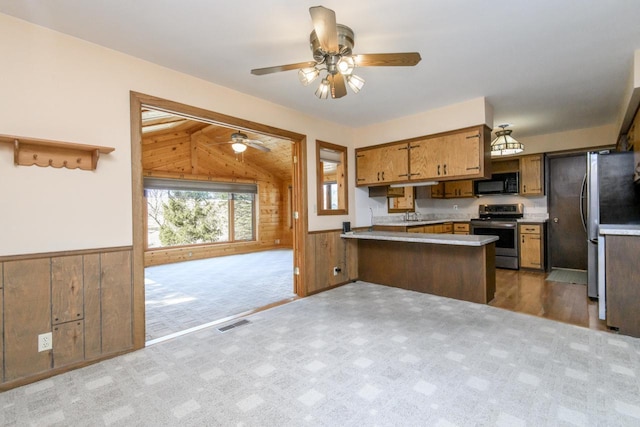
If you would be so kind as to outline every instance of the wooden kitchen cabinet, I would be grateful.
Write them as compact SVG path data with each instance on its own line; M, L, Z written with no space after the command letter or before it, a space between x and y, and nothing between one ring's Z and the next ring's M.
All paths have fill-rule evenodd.
M520 258L520 267L524 268L540 270L544 270L543 241L543 229L541 224L530 224L523 223L519 224Z
M457 181L452 181L442 182L436 185L431 186L431 198L465 198L474 197L473 180L459 180Z
M404 181L408 180L408 142L401 142L374 147L360 149L356 150L356 175L357 185L374 185Z
M431 194L431 198L444 198L445 196L444 182L442 182L435 185L430 186Z
M389 213L406 212L411 211L411 212L415 211L415 194L414 187L404 187L404 196L388 197L388 209Z
M539 196L544 195L544 161L543 154L537 154L520 157L520 195L525 196Z
M473 180L462 180L458 181L452 181L444 183L444 198L468 198L474 196L474 189Z
M605 238L605 266L606 300L606 321L608 326L617 328L620 333L640 338L640 290L640 266L638 262L638 253L640 253L640 236L608 235Z
M374 231L391 231L400 232L419 233L442 234L446 233L451 234L453 231L453 222L444 222L442 223L434 224L409 226L393 225L374 225L373 228Z
M357 185L373 185L417 181L448 181L464 178L487 178L491 175L490 150L490 129L483 125L438 134L415 138L377 146L356 149L356 173Z
M439 180L456 178L468 176L473 177L483 177L484 163L484 138L481 126L475 128L434 136L410 143L410 173L411 179L428 179Z
M457 222L453 223L453 234L465 235L469 235L470 233L470 223L466 222Z

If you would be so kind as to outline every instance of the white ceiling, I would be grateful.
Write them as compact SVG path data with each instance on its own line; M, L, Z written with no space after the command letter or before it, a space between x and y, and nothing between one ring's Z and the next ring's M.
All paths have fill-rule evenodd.
M367 81L362 91L337 100L319 100L314 96L315 82L308 88L300 84L295 71L259 76L250 75L251 69L312 60L308 40L312 27L308 8L319 3L305 0L233 1L199 0L178 1L126 0L93 1L79 0L0 0L0 12L44 26L249 94L328 120L354 127L359 127L484 96L495 109L495 124L513 123L514 136L528 136L614 123L619 113L632 66L634 50L640 49L640 0L367 0L349 1L325 0L321 5L335 10L338 22L351 27L356 35L354 53L420 52L423 60L415 67L369 67L356 70Z

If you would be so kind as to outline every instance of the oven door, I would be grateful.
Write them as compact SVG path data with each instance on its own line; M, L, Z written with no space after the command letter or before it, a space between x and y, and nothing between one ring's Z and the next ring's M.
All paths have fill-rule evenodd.
M488 222L471 223L472 234L477 235L491 235L499 237L499 239L496 243L496 256L507 256L518 257L517 224L515 221L506 221L502 222L492 221Z

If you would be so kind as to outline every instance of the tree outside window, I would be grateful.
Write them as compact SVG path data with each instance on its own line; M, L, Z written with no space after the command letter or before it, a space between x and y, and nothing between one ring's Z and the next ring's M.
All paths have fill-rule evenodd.
M148 210L148 248L204 244L253 240L255 239L254 227L255 221L254 194L247 194L205 191L149 189L145 191Z

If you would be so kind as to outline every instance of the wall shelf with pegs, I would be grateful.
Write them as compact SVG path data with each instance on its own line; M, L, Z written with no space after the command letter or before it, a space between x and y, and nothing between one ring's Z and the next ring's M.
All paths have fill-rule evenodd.
M98 146L57 141L26 137L6 135L0 134L0 142L12 143L14 147L14 165L28 166L35 165L43 167L51 166L57 168L79 169L86 170L96 170L98 161L101 154L108 154L115 150L113 147Z

